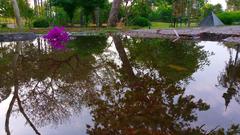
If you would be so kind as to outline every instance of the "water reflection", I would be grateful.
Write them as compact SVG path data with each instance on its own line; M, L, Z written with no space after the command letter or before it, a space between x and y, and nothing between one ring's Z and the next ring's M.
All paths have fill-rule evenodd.
M225 104L226 108L228 107L229 103L230 103L232 98L235 97L236 101L240 104L240 92L239 94L240 86L239 82L240 70L240 62L238 58L239 57L239 53L240 45L236 46L234 46L234 48L229 48L230 58L227 64L226 63L225 71L222 73L221 74L219 78L219 84L223 87L227 89L226 93L223 94L223 98L225 99ZM234 57L233 56L233 50L231 49L236 49L236 53Z
M207 58L211 53L203 50L203 46L196 46L196 43L192 41L187 42L185 41L179 41L176 43L171 42L170 40L158 39L151 40L145 39L133 39L131 40L127 40L125 41L130 52L132 62L135 62L136 66L140 68L144 67L150 69L150 70L154 69L161 72L159 76L164 76L167 80L172 82L176 82L190 78L193 73L200 69L205 65L210 64Z
M64 123L74 116L78 116L85 107L90 109L93 123L87 123L86 128L87 134L220 134L224 134L224 130L219 127L209 130L204 130L205 123L197 126L193 125L198 119L198 112L204 112L211 109L210 104L203 100L185 92L187 86L193 78L192 75L211 63L208 58L212 54L193 42L179 41L175 43L165 39L139 39L114 36L110 38L102 37L81 37L72 41L68 45L69 49L62 51L57 51L48 46L44 40L38 39L34 42L26 42L22 45L11 43L2 45L0 49L0 80L0 103L8 98L12 99L9 105L6 117L6 133L10 135L9 120L11 113L21 113L32 129L38 134L44 132L40 129L49 125L59 125ZM239 129L239 125L233 125L228 131L235 134ZM78 121L83 119L80 114ZM62 134L59 130L58 134Z
M40 135L39 131L36 128L25 112L22 106L22 104L18 94L19 88L19 84L18 77L19 79L17 64L19 58L20 52L20 51L22 44L21 42L17 42L13 57L12 64L12 79L11 77L13 84L13 96L9 105L6 116L5 125L5 130L7 134L8 135L10 135L9 122L13 107L13 106L16 100L19 108L19 110L22 114L31 127L32 127L36 134ZM11 90L7 89L5 89L9 91Z
M80 113L83 101L82 100L83 92L93 87L89 76L94 67L93 65L95 60L93 56L89 54L82 57L79 57L83 55L77 51L59 51L57 52L41 43L45 41L37 39L38 45L36 46L26 43L22 47L18 42L17 44L11 43L7 46L13 46L17 49L8 52L1 61L4 63L1 66L2 71L1 78L4 81L1 81L1 101L5 100L10 94L13 88L13 97L9 106L6 117L6 133L10 135L9 120L15 101L18 108L13 111L21 112L31 127L35 130L36 134L40 134L37 130L34 124L40 127L50 124L60 124L69 119L71 115ZM13 62L11 67L11 58ZM99 46L99 44L95 44L95 46Z
M91 108L93 108L92 113L95 122L93 127L89 126L88 131L89 134L184 134L193 133L193 130L190 126L190 123L197 120L197 116L193 112L197 110L204 111L209 109L209 106L201 100L195 101L193 95L184 96L184 89L178 83L170 83L163 77L159 78L154 76L153 72L144 73L143 70L137 70L134 75L132 66L129 61L124 50L120 37L113 37L115 45L123 64L122 69L119 69L119 78L115 80L111 86L104 84L102 89L94 98L90 98L88 103ZM195 130L200 130L200 128L196 128Z

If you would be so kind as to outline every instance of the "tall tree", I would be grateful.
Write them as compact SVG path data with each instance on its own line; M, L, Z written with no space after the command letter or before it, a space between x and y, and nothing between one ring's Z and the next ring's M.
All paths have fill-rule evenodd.
M108 26L114 27L114 25L115 27L118 21L118 16L120 8L122 1L123 0L114 0L112 4L112 6L109 16L108 22Z
M7 0L0 0L0 16L9 17L13 17L14 15L13 11L13 7L11 3L11 1Z
M227 9L231 11L233 11L240 10L240 0L226 0L227 4Z
M17 1L16 0L12 0L12 3L13 7L16 20L17 26L21 32L22 29L22 24L21 19L20 12Z
M34 10L36 15L38 15L37 2L37 0L34 0Z
M176 19L177 17L177 20L181 20L183 18L187 18L187 23L189 27L191 23L191 21L192 18L196 18L200 16L199 14L200 12L201 6L202 8L205 2L204 0L174 0L173 3L173 7L174 11L173 12L173 17L174 15Z
M64 10L68 15L70 19L71 23L72 23L75 10L79 7L79 2L80 4L79 0L52 0L52 3L54 6L58 6L63 8Z
M239 80L240 76L240 70L239 51L240 47L239 45L233 48L229 48L230 58L228 62L226 65L224 72L222 72L218 78L219 84L219 86L221 86L227 90L223 95L222 97L224 98L225 102L226 110L233 97L235 97L235 100L240 104L239 96L240 94L240 84ZM233 50L236 50L236 52L235 57L231 56L233 55Z
M220 4L213 5L208 3L206 4L202 7L202 14L204 17L208 15L209 15L209 13L213 12L217 14L220 13L224 12L223 11L222 5Z
M97 24L99 27L100 21L100 10L107 6L108 2L108 0L87 0L89 1L83 0L79 0L79 3L80 7L84 10L82 10L85 16L88 16L86 17L87 19L89 15L93 15L93 22ZM87 20L86 20L87 22L89 21Z

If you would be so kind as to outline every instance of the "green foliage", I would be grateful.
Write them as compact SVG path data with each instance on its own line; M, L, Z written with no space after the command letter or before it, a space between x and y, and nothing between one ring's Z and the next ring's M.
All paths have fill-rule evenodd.
M101 11L100 15L101 13L100 18L101 22L107 22L108 20L109 15L111 8L111 4L110 3L106 3L106 5L99 11Z
M35 19L33 23L33 27L40 28L45 28L49 27L49 23L47 19L45 18L39 18Z
M13 8L12 4L10 0L0 0L0 16L9 17L13 17L14 15ZM30 7L29 3L25 0L18 0L17 3L18 1L18 5L20 10L21 16L25 18L29 18L33 17L33 9L31 8Z
M130 18L131 16L134 17L139 16L147 18L149 18L149 15L152 13L151 6L146 3L141 1L137 1L137 3L136 1L132 8Z
M229 11L236 11L240 10L240 0L226 0L227 4L227 7Z
M82 9L82 11L85 16L85 21L88 25L90 19L92 19L93 23L97 23L97 16L101 17L99 19L100 22L99 23L103 22L103 20L107 21L106 16L107 14L107 19L109 14L110 8L110 4L109 6L108 0L87 0L89 1L83 0L79 0L81 9ZM98 8L100 9L98 13L97 13L94 11ZM93 18L90 18L91 17Z
M84 13L89 15L91 13L95 10L95 8L99 7L100 8L104 8L106 5L108 1L106 0L86 0L88 1L84 0L78 0L80 4L80 5L83 9Z
M55 6L62 7L64 10L68 15L71 21L72 21L74 14L75 10L79 7L79 1L77 0L52 0L53 5Z
M205 4L202 8L202 16L205 17L209 15L209 13L214 12L216 14L222 13L223 11L221 4L214 5L207 3L209 4Z
M15 14L13 12L13 8L11 4L11 1L7 0L0 0L0 16L9 17L11 17Z
M21 16L27 19L28 17L28 19L33 17L34 15L34 10L30 7L29 3L25 0L18 0L18 3L20 11Z
M147 18L139 16L137 17L130 21L132 22L130 24L132 25L144 27L147 26L151 26L151 23Z
M55 7L54 10L55 14L56 13L54 17L49 19L52 20L49 22L52 22L54 26L55 25L66 25L69 19L69 17L67 13L61 8L57 7Z
M68 48L70 48L77 52L78 55L82 57L85 57L90 56L94 54L101 54L106 46L107 44L107 38L104 36L81 36L83 37L79 37L75 40L73 40L69 41L68 46Z
M240 22L240 11L233 11L229 12L224 12L217 15L224 24L229 25L239 22Z
M4 24L0 24L0 28L7 28L7 24L3 23Z
M96 8L100 8L100 13L99 11L100 19L100 23L104 21L105 23L107 19L109 14L110 9L110 5L108 1L108 0L69 0L51 0L51 1L55 7L61 8L65 11L69 18L72 24L75 22L80 22L79 18L80 19L81 17L81 21L83 21L86 25L92 18L92 20L95 24L96 20L96 16L95 12ZM79 14L76 14L77 13ZM77 19L74 19L75 18Z
M171 22L172 18L173 10L171 6L166 6L168 7L162 7L161 9L161 7L156 10L156 11L151 14L150 15L150 20L153 21L169 22Z
M196 46L194 42L178 41L180 42L174 43L170 41L172 40L156 39L142 39L134 38L131 40L126 41L126 45L129 50L131 53L131 59L132 61L136 61L140 68L141 67L146 67L150 69L154 69L160 71L161 76L163 76L169 80L170 81L177 82L181 80L185 79L189 77L195 72L200 69L205 65L208 64L208 59L209 53L202 49L202 46Z
M172 5L174 1L175 0L154 0L154 4L157 6L168 5Z

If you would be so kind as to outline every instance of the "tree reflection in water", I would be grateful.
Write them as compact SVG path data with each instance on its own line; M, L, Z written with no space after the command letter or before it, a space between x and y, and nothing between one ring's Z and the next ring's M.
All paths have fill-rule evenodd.
M240 91L239 93L240 87L240 82L239 84L240 78L240 62L238 58L239 57L239 53L240 45L237 46L235 46L234 49L232 48L229 49L230 54L230 58L227 64L224 72L222 73L221 74L218 79L219 81L220 86L227 89L226 93L223 94L223 99L224 97L225 101L226 110L231 100L234 96L236 100L240 105ZM234 58L233 59L232 52L234 50L236 50L236 53Z
M6 47L1 47L1 52L4 56L0 60L0 98L0 102L9 97L12 89L14 94L6 118L6 132L10 134L9 125L10 114L14 111L22 113L36 134L40 134L35 127L43 127L50 124L60 124L66 121L73 115L77 115L81 110L82 106L87 106L91 111L94 125L87 125L87 133L90 134L179 134L213 134L224 133L223 129L208 131L204 130L202 126L193 128L192 123L198 120L197 111L204 111L208 110L210 106L201 99L197 99L192 95L185 95L185 85L191 77L193 73L200 69L205 65L209 64L208 57L209 53L203 50L201 46L197 46L192 42L180 42L175 45L167 40L156 40L134 39L123 40L121 37L113 36L114 44L122 64L117 63L109 57L115 55L109 48L114 47L107 43L107 37L82 37L69 43L70 49L65 51L54 51L42 40L37 40L39 45L35 46L31 43L26 43L19 49L19 53L15 53L13 48L18 46L10 45ZM233 125L229 132L237 131L238 127ZM16 101L18 108L12 108ZM16 66L11 66L11 60L12 62Z
M18 94L19 90L19 83L18 78L19 78L17 66L18 58L19 60L20 51L22 44L21 42L17 42L12 62L12 75L13 75L11 79L12 79L14 85L13 86L13 96L9 105L9 107L7 111L5 123L5 130L7 134L7 135L11 135L10 134L9 124L10 116L15 102L16 100L19 108L19 110L22 114L30 126L32 127L36 134L40 135L39 131L36 128L25 112L22 106L22 104Z
M195 113L197 110L204 111L209 109L209 106L201 100L196 101L193 95L185 96L184 93L185 90L177 81L169 83L166 76L156 76L155 70L160 74L161 70L157 69L145 73L143 69L139 70L134 60L131 64L124 50L120 37L114 36L113 38L115 45L123 64L121 69L116 69L115 71L120 73L114 73L119 76L113 81L111 86L103 84L102 89L94 98L90 98L88 103L91 108L93 108L92 113L95 123L93 127L89 126L88 133L91 134L185 134L197 132L197 133L201 132L202 128L191 128L191 122L196 121L197 117ZM156 63L152 62L150 66L154 66ZM137 73L132 73L134 68ZM116 65L111 67L117 67ZM149 66L144 68L150 68ZM144 59L148 62L150 61Z
M13 88L13 96L7 112L5 125L7 134L10 134L9 123L9 119L16 100L18 108L14 110L23 114L30 126L35 130L36 134L40 134L34 125L40 127L52 124L60 124L69 119L73 115L78 114L81 110L83 102L83 92L85 92L89 89L93 89L92 87L90 74L94 68L95 58L91 55L83 55L74 49L64 52L51 50L42 40L38 40L38 46L36 47L29 43L25 43L21 48L17 48L21 45L7 45L7 47L12 46L16 48L14 53L13 48L8 48L10 51L3 57L7 59L1 67L5 73L1 74L1 79L7 78L1 84L1 101L5 100L11 93L11 88ZM106 46L106 38L101 38L95 46ZM13 59L13 66L9 66L10 60ZM99 49L97 53L101 53ZM79 46L84 45L84 44L79 44ZM94 54L94 51L90 53Z

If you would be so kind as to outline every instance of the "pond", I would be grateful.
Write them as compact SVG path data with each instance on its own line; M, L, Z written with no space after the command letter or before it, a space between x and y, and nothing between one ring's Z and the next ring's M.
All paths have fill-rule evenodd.
M220 42L200 41L180 41L173 42L167 39L149 39L113 36L114 37L88 36L75 38L68 43L68 48L63 50L54 50L47 42L40 38L33 41L19 42L0 42L0 134L25 135L39 134L44 135L64 135L69 134L73 135L98 134L132 134L194 134L221 133L234 132L240 129L240 90L240 63L238 56L239 47Z

